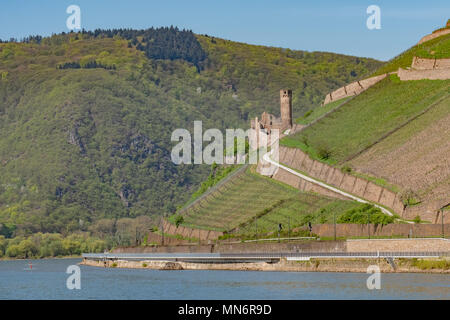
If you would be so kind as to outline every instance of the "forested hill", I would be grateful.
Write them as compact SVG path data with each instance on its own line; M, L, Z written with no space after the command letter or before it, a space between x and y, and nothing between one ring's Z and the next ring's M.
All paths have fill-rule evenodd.
M233 42L174 28L142 30L101 30L55 35L43 38L38 36L0 43L0 233L9 236L39 232L71 232L87 229L99 218L117 219L170 212L186 200L208 173L209 168L204 166L176 166L170 161L171 133L175 128L192 128L194 120L202 120L204 128L248 128L248 118L267 110L279 114L279 88L291 88L294 92L294 112L297 116L320 103L326 93L373 71L381 65L379 61L329 53L296 51Z

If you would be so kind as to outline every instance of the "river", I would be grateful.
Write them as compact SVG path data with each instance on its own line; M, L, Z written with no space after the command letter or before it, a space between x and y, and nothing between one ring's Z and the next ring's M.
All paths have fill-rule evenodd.
M70 275L66 273L67 266L78 264L82 259L50 259L46 260L30 260L0 261L0 299L352 299L450 299L450 276L442 274L381 274L381 290L368 290L366 284L369 274L355 273L284 272L220 271L168 271L133 269L112 269L84 266L80 266L81 274L81 289L67 290L66 281ZM28 262L32 263L31 270Z

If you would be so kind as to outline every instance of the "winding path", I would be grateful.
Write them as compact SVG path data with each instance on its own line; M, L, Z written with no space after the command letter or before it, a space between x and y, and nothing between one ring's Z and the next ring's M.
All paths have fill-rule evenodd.
M270 151L263 156L264 161L266 161L295 175L305 180L318 185L339 194L352 199L359 202L364 203L372 204L379 209L384 213L390 216L393 216L392 212L384 207L356 196L349 193L336 188L310 177L293 170L275 161L270 158L270 153L273 151Z

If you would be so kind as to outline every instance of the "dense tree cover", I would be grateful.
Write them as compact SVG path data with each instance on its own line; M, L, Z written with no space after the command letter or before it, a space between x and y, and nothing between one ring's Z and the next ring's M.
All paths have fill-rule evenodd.
M151 28L143 30L123 29L115 29L107 30L97 29L93 31L81 31L82 35L87 35L96 38L109 37L107 38L120 37L129 40L129 47L134 46L139 50L145 52L146 56L151 59L167 59L172 60L181 59L192 63L199 68L206 57L206 53L201 46L192 30L180 30L176 27Z
M19 236L12 239L6 239L4 236L0 235L0 258L4 257L9 258L19 258L23 259L30 258L39 258L54 257L74 255L79 255L84 252L103 252L107 247L107 242L99 239L90 237L84 234L74 234L64 237L60 234L56 233L37 233L27 237Z
M190 32L169 28L158 36L156 31L104 31L61 34L46 38L31 38L21 43L12 42L0 44L0 222L3 226L0 234L9 237L33 234L39 232L68 234L81 231L95 233L91 228L104 219L110 224L121 219L132 219L139 216L153 217L175 211L178 206L186 201L208 175L208 166L172 164L170 153L175 143L170 141L172 131L177 128L192 130L194 120L201 120L204 128L249 128L248 118L267 110L279 114L279 88L290 87L295 91L294 108L296 114L313 107L328 91L378 67L378 61L332 54L301 52L241 44L205 36L193 35L206 53L207 58L193 53L197 48ZM143 46L150 42L163 44L164 33L173 43L160 50L162 55L152 57L136 48L139 43ZM86 65L90 60L105 66L116 66L115 70L100 68L56 68L67 63ZM177 41L187 41L182 51L168 52L179 45Z
M115 70L117 66L113 65L109 66L110 65L105 65L94 60L90 61L83 65L77 62L67 62L63 64L59 64L57 65L57 69L77 69L84 68L88 69L93 68L101 68L109 70Z

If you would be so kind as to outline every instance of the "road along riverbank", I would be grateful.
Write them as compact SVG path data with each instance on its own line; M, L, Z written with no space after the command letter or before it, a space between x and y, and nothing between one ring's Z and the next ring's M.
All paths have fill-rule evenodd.
M223 270L246 271L311 272L351 272L366 273L369 266L377 265L382 273L435 273L450 274L450 260L448 257L419 259L415 258L311 258L304 257L292 258L287 257L271 261L237 262L212 263L210 262L197 262L158 260L107 260L83 258L81 265L108 268L154 269L159 270Z

